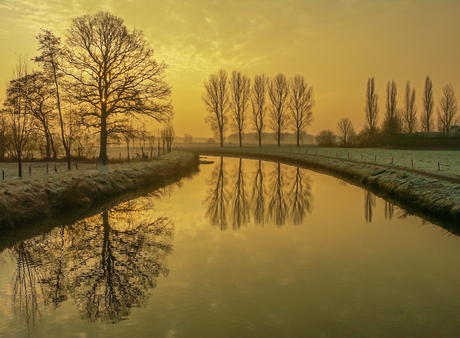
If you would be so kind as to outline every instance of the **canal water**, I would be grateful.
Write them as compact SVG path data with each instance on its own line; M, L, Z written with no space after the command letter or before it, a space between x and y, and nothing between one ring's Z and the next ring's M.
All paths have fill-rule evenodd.
M62 226L4 249L0 256L0 337L372 337L460 337L460 244L457 237L438 227L414 216L364 190L332 177L286 165L261 161L230 158L208 157L213 164L201 166L200 173L177 184L125 203L71 225Z

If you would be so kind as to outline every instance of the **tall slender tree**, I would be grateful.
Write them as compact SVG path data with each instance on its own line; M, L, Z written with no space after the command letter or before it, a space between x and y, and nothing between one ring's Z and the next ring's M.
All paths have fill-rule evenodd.
M454 90L452 85L449 84L443 87L443 95L439 101L439 105L441 109L438 108L438 117L439 131L446 133L450 131L451 126L457 121L456 116L458 108L457 102Z
M400 132L400 120L398 111L397 106L397 88L394 80L387 83L386 107L386 111L384 123L384 132L390 140L392 136Z
M417 128L417 121L416 117L417 111L417 107L415 104L416 96L415 89L411 90L410 81L407 81L406 86L404 102L404 108L402 116L402 120L403 128L404 132L410 134L416 132Z
M366 122L365 127L367 130L372 141L376 135L377 131L378 115L379 111L378 102L378 94L375 93L375 83L374 78L370 78L367 83L366 97L365 114L365 118Z
M248 76L244 75L239 72L233 71L230 80L229 78L230 96L230 106L232 113L232 125L234 130L238 133L239 139L239 146L242 147L242 133L244 132L246 117L246 112L250 99L250 80Z
M62 143L66 153L69 171L71 169L71 165L70 142L69 137L66 133L64 118L62 107L60 90L61 86L60 82L63 76L62 69L62 58L63 54L60 37L56 37L52 31L42 29L42 33L37 36L39 44L38 50L41 51L41 55L37 56L33 60L38 63L43 65L44 74L54 83L54 87L56 100L56 106L58 111Z
M255 75L254 82L252 88L252 96L251 100L252 112L252 116L254 127L257 133L259 145L260 148L262 145L262 134L265 126L266 106L266 95L268 83L268 78L266 78L264 74L260 75Z
M211 126L214 133L220 137L220 146L223 147L224 133L227 127L227 112L229 104L229 97L227 85L227 75L226 71L221 69L216 73L210 76L209 80L204 83L205 91L202 97L209 115L207 116L206 120Z
M343 146L347 146L351 145L353 137L355 136L355 131L351 120L347 117L340 119L338 123L338 134L340 138L341 136L341 143Z
M306 127L312 123L313 119L313 109L315 102L313 88L306 83L304 77L300 75L295 75L294 79L291 81L290 114L290 118L292 126L296 134L297 148L300 144L300 136Z
M434 110L433 87L432 81L428 75L426 78L424 91L423 96L423 110L424 108L423 114L421 117L421 127L422 131L428 133L433 130L433 123L432 119Z
M287 80L286 75L279 73L276 77L272 78L269 82L268 92L270 100L270 113L271 129L275 132L277 140L277 146L280 147L281 137L282 133L286 130L288 126L287 121L287 114L289 106L289 96L290 86Z

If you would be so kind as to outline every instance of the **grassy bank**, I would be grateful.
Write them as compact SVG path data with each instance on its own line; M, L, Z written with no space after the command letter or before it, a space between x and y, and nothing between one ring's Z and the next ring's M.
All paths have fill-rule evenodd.
M118 196L128 195L133 192L153 190L158 187L163 186L175 178L179 178L189 174L198 168L198 156L185 152L174 152L147 162L140 162L131 164L127 163L76 171L71 171L58 175L45 175L8 181L1 181L0 186L1 191L0 198L0 228L22 227L27 223L75 212L85 213L85 210L92 209Z
M197 154L239 157L270 160L303 167L344 179L349 182L369 190L378 195L402 207L412 213L422 217L442 226L453 233L460 233L460 181L455 178L412 170L367 162L360 162L343 158L335 158L313 154L282 152L272 147L262 148L197 148L190 150Z

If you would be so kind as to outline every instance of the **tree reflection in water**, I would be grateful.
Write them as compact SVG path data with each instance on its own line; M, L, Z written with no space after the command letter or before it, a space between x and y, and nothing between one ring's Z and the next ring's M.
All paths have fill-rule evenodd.
M372 223L373 211L373 209L376 205L376 199L374 194L367 190L365 190L365 201L364 205L365 217L366 223Z
M288 213L288 209L286 189L285 190L286 184L285 180L286 172L282 168L280 163L278 163L275 170L270 173L270 186L271 188L269 192L270 195L270 199L268 207L268 215L269 219L275 222L279 226L284 226Z
M39 267L40 263L39 258L34 257L34 240L29 243L20 243L13 248L10 253L17 258L16 269L13 276L13 308L14 312L23 318L30 334L41 317L39 304L43 301L42 292L40 281L42 280L41 271Z
M156 286L156 279L160 274L167 276L169 272L165 264L166 256L173 250L170 241L174 227L171 221L165 218L149 219L145 212L150 206L148 197L118 205L110 210L78 222L70 226L61 227L41 236L18 244L11 251L18 261L13 283L13 301L15 309L19 309L29 328L34 325L39 314L39 306L41 302L45 305L51 305L54 309L70 297L74 299L82 318L92 322L102 322L115 323L127 318L132 307L144 304L148 297L148 290Z
M311 214L312 202L312 193L311 195L312 184L311 179L306 175L304 171L297 167L295 170L290 193L291 215L293 223L296 225L302 224L304 218L307 212Z
M385 219L391 221L395 215L396 214L397 219L407 219L407 218L409 214L406 210L402 209L398 206L391 203L392 202L385 201L385 210L384 208L385 214Z
M209 180L207 180L207 183L210 187L207 192L204 203L207 209L206 216L208 218L212 225L217 226L222 230L227 229L227 217L226 210L229 198L229 195L226 186L227 182L225 178L224 161L222 156L220 162L214 169Z
M265 188L264 180L266 176L263 164L260 160L256 163L256 170L252 181L252 186L246 191L247 174L244 170L244 160L240 159L229 181L232 182L231 193L227 190L226 174L224 170L224 161L222 157L212 172L211 179L207 180L209 187L204 202L206 209L206 216L211 224L219 226L221 230L226 230L228 219L232 222L233 228L237 229L249 222L252 213L255 224L263 224L267 221L272 222L279 226L283 226L288 219L292 219L293 223L297 225L302 223L307 213L311 213L313 196L311 192L312 183L305 170L295 167L291 178L288 172L289 167L276 163L271 163L275 169L268 174L269 180L269 190ZM252 188L252 193L249 201L248 193ZM231 208L227 216L227 207Z
M262 162L263 161L259 160L256 168L257 168L255 176L253 181L253 185L251 203L253 213L254 221L258 224L263 225L265 220L265 190L263 181L264 179L264 174L262 168Z
M249 216L250 213L249 204L246 194L245 189L244 174L243 169L242 160L240 157L238 166L235 170L233 176L235 177L233 187L231 198L232 198L231 202L232 210L231 216L234 230L249 222L250 217Z

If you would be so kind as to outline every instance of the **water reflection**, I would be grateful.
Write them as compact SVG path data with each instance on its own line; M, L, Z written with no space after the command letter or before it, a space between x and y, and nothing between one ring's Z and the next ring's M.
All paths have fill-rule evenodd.
M206 216L211 224L217 226L222 230L226 229L229 221L235 230L250 222L251 214L256 224L262 225L266 222L272 222L279 226L283 226L289 218L295 224L302 224L307 213L311 213L313 200L311 192L312 188L312 182L305 170L276 163L265 163L257 161L252 180L244 167L244 160L240 159L228 179L224 166L224 159L220 158L213 171L211 177L207 182L209 187L204 202L206 209ZM247 187L246 182L252 182L252 187ZM231 208L227 215L227 207ZM249 199L249 192L252 192ZM230 184L229 190L226 188Z
M156 278L161 275L167 276L169 271L166 265L166 257L172 250L170 239L173 234L174 227L172 222L165 218L152 218L147 215L152 203L148 197L134 201L123 203L107 211L65 227L58 228L41 236L22 242L11 249L9 253L16 258L17 264L13 282L13 302L16 313L20 314L29 328L33 328L40 316L40 306L48 306L55 308L68 299L72 298L82 318L90 322L116 323L128 317L131 307L143 305L149 296L148 290L156 286Z
M256 167L256 173L254 177L251 201L251 208L252 206L254 220L257 224L262 225L264 224L265 216L265 197L264 176L263 171L262 162L263 161L259 160Z
M235 169L233 175L234 179L231 200L232 211L231 216L233 227L235 229L237 229L248 222L249 222L249 203L245 189L244 175L243 168L242 160L240 157L239 161L239 165Z
M287 174L283 167L282 169L280 162L278 163L275 169L269 174L270 180L270 192L269 190L270 198L268 208L268 216L269 220L274 222L276 225L281 226L285 224L286 219L288 215L288 206L287 202L288 200L286 190L286 178Z
M220 162L215 167L211 175L211 177L207 182L208 186L210 187L206 195L205 202L207 206L206 216L212 225L218 226L221 230L225 230L227 227L227 218L226 209L229 198L229 194L226 188L227 179L225 179L226 173L224 169L224 162L221 156Z
M406 219L409 215L409 213L405 210L396 205L392 204L391 202L385 201L384 212L385 219L391 221L396 215L396 218L401 219Z
M312 204L312 196L311 192L312 188L312 183L310 178L306 175L304 171L299 168L295 168L294 177L292 181L291 192L291 210L292 220L295 225L303 224L302 223L307 212L311 214Z
M376 197L374 194L367 190L365 190L364 193L365 197L364 206L364 212L366 223L372 223L373 213L373 209L375 208L376 204Z

